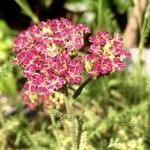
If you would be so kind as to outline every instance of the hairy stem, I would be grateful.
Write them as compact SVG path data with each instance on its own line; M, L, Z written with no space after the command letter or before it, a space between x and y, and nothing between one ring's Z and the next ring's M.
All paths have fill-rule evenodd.
M64 89L65 95L66 93L65 103L67 114L68 117L71 123L71 125L69 129L70 129L70 133L72 140L72 150L78 150L78 146L79 148L78 144L76 131L75 124L75 116L73 114L73 110L71 109L73 109L72 105L73 107L73 102L72 98L69 98L68 89L67 90L67 85L65 85Z

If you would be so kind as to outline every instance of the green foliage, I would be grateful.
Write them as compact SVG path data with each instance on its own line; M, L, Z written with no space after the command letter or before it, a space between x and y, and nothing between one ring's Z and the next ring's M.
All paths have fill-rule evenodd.
M96 1L90 0L67 0L67 1L64 6L66 9L76 14L77 14L78 18L77 22L82 22L87 24L95 31L109 31L110 33L119 32L120 30L120 28L118 24L117 18L115 18L115 15L112 9L113 7L116 8L118 14L124 14L129 12L133 2L132 0L125 1L123 0L116 0L112 1L108 0L94 0Z
M0 64L4 62L8 57L10 48L12 47L12 36L14 35L14 31L11 30L8 26L4 20L0 20Z
M117 75L113 75L109 77L105 77L101 78L93 83L91 82L88 87L81 95L75 103L74 114L77 115L76 126L76 134L78 135L79 149L82 150L125 150L129 149L134 150L148 150L150 140L149 133L150 135L149 124L150 92L150 88L149 84L150 80L149 78L145 78L145 83L141 89L141 93L137 90L133 90L132 79L131 81L132 76L131 76L124 71ZM71 140L69 134L69 129L68 127L70 123L64 114L64 116L52 111L47 113L40 110L35 116L26 117L23 112L22 107L16 110L19 112L11 117L4 117L1 111L1 119L0 119L3 124L4 125L0 124L1 127L0 132L5 138L0 139L2 144L7 146L10 150L21 149L25 149L34 150L38 149L47 150L51 149L54 150L71 150ZM79 112L84 112L84 118L82 118ZM138 96L141 94L142 92L142 96ZM48 118L50 114L51 118ZM83 119L85 120L83 125ZM16 104L18 103L16 100Z
M0 20L0 92L3 92L10 95L15 95L16 93L16 80L12 72L13 68L11 63L12 59L12 57L10 53L10 49L12 48L12 38L16 32L10 29L4 20Z
M119 32L119 27L117 21L114 16L114 12L111 9L111 2L103 0L98 0L97 3L97 12L96 10L97 16L97 31L107 31L111 33L114 33L114 31L117 32Z
M123 13L129 12L133 4L133 0L126 0L128 1L124 0L114 0L113 2L116 7L118 11L118 12L122 14Z
M139 49L139 53L137 67L136 66L137 70L136 69L138 76L140 76L142 61L142 57L145 41L146 43L146 38L148 37L150 30L150 25L149 27L150 21L150 1L148 0L148 4L144 15L143 24L141 21L140 28L140 34Z
M148 1L148 3L145 14L144 15L144 19L142 20L144 20L141 26L140 33L140 43L139 47L140 49L142 45L142 49L146 41L146 39L150 31L150 25L149 27L150 19L150 1Z
M87 140L88 136L87 138L87 132L85 130L83 133L82 131L80 143L79 150L86 150L87 148Z
M7 75L5 72L6 76L2 77L1 75L0 82L0 91L6 94L11 95L15 95L16 93L16 81L12 73L7 72Z

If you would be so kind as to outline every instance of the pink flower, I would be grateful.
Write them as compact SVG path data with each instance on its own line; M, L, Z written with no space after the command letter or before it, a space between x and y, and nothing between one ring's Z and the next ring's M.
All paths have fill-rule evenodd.
M84 45L84 34L89 33L89 28L82 24L76 25L72 23L68 20L63 18L59 18L61 19L47 20L46 22L42 21L39 25L40 26L34 25L30 27L26 30L20 33L17 38L14 39L13 50L16 54L16 57L14 61L15 65L17 62L24 70L24 76L29 80L24 86L25 92L23 96L25 102L31 109L39 103L38 98L43 104L42 98L50 101L49 98L56 91L62 88L66 84L79 84L81 81L81 74L83 69L83 62L80 57L79 51ZM32 101L28 100L32 98Z
M113 71L119 71L126 66L123 63L124 60L130 56L129 52L123 49L123 43L121 38L115 33L113 38L110 38L108 32L99 32L95 35L97 36L91 36L90 35L89 40L91 43L90 47L88 50L89 54L85 57L85 67L87 71L87 75L97 77L106 74L108 74Z
M81 75L84 69L86 69L88 77L94 77L96 78L102 75L108 74L113 71L120 71L125 65L121 62L130 56L128 52L123 49L122 39L115 33L113 38L110 38L108 32L99 32L94 36L90 36L88 40L92 43L88 49L88 54L84 54L79 50L84 47L84 35L90 32L89 28L85 25L81 24L76 25L64 18L59 19L47 20L46 22L42 21L38 26L34 25L30 27L26 30L20 33L14 40L13 46L13 50L16 54L16 57L12 63L17 64L23 68L24 75L29 81L25 83L24 88L23 101L28 107L32 109L39 104L43 104L44 107L48 107L53 105L51 98L55 95L54 93L59 91L60 93L65 84L80 84L82 81L82 77Z

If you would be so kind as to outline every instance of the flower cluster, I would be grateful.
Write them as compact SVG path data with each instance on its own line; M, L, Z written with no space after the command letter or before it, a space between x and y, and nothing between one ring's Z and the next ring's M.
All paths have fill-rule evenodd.
M91 44L89 49L88 50L89 53L88 54L85 58L85 67L87 71L87 75L90 77L98 77L105 74L109 74L110 72L122 70L121 69L126 66L122 63L126 58L127 58L130 56L129 52L123 49L123 44L122 39L117 35L119 34L115 33L113 38L110 38L108 32L98 32L96 36L91 36L90 35L89 40L92 44Z
M63 18L58 19L50 20L45 22L41 22L38 26L34 25L30 27L26 30L20 33L17 38L14 39L13 50L16 54L16 58L14 59L13 63L18 64L22 67L24 71L24 75L28 80L24 86L24 92L23 99L25 103L28 107L33 108L38 104L41 103L45 106L53 105L51 100L53 95L57 92L64 87L65 84L78 84L82 81L81 74L84 68L87 70L87 75L90 77L98 77L101 75L107 74L113 71L118 71L124 67L123 60L129 56L128 52L122 49L122 40L116 33L111 40L108 33L104 32L100 32L95 36L90 36L89 40L91 44L87 54L83 56L79 49L84 48L84 35L90 32L88 27L82 24L75 25L68 20Z
M40 102L44 103L48 102L44 99L48 99L54 92L63 87L63 85L67 83L72 84L76 84L80 83L81 79L81 74L83 67L84 63L77 52L84 46L84 34L89 32L89 28L81 24L77 25L72 24L71 22L66 19L62 18L60 20L56 19L52 20L48 20L47 22L41 22L39 26L35 25L31 26L27 30L20 33L18 37L14 39L13 50L16 54L16 58L13 62L19 64L24 70L24 76L29 80L24 86L25 91L23 97L26 104L31 108Z

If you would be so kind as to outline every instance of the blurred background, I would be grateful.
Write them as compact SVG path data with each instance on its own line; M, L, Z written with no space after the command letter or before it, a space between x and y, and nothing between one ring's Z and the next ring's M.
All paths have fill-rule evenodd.
M65 17L75 23L83 23L87 25L91 28L93 34L99 31L108 31L112 36L115 31L123 37L124 47L130 51L132 59L126 62L127 67L119 73L112 74L106 77L103 77L89 84L76 102L76 111L81 118L81 123L87 132L86 137L86 150L150 150L150 62L150 52L149 48L150 44L150 4L149 0L6 0L0 2L0 138L0 150L69 150L68 146L70 142L66 135L68 134L66 128L60 120L58 112L54 112L53 119L48 116L45 112L40 109L32 111L26 108L21 100L22 88L26 80L22 75L22 70L17 66L12 65L12 60L15 56L12 52L12 46L13 38L20 32L35 23L36 24L43 20ZM86 120L83 125L82 119Z

